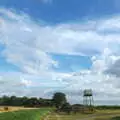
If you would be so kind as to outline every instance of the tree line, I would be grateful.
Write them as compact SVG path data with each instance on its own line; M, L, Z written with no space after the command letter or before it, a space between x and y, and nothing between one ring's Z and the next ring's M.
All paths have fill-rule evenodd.
M4 96L0 98L0 106L17 106L32 107L56 107L56 111L61 112L65 112L69 113L72 112L76 113L82 111L83 111L84 107L84 105L80 104L76 104L72 105L67 101L66 96L64 93L58 92L56 93L54 93L52 98L51 99L47 99L32 97L31 98L25 97L18 97L14 96L8 97L10 96ZM94 106L95 109L120 109L120 106Z
M18 106L33 107L47 107L54 106L59 109L63 104L67 103L66 95L63 93L57 92L59 93L55 93L51 99L46 99L34 97L25 97L27 96L22 97L10 96L6 96L0 97L0 106Z
M120 109L120 106L118 105L101 105L99 106L95 106L96 109L112 109L110 110L115 109Z
M72 111L77 112L79 109L78 110L79 106L77 105L69 105L71 104L67 102L66 95L64 93L58 92L56 93L55 93L51 99L47 99L32 97L31 98L25 97L18 97L14 96L8 97L10 96L4 96L0 98L0 106L17 106L32 107L55 107L57 112L65 112L70 113Z
M53 105L52 100L50 99L46 99L33 97L29 98L27 97L22 97L10 96L12 97L6 96L4 96L0 98L0 105L3 106L17 106L32 107L48 107Z

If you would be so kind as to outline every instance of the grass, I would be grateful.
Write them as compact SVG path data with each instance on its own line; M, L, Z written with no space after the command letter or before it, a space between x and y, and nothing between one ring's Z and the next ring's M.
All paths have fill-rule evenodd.
M112 118L108 116L106 117L103 118L103 117L96 118L95 120L120 120L120 117L112 117Z
M87 118L93 114L83 114L79 113L75 114L71 113L72 114L61 114L53 113L49 115L47 120L81 120L85 118Z
M61 114L53 113L49 115L47 120L84 120L82 119L87 120L120 120L120 117L115 117L120 115L120 110L102 110L100 111L101 110L94 112L96 113L90 114L81 114L81 113L66 115L68 114Z
M113 118L111 119L113 120L120 120L120 117L115 117Z
M37 109L27 110L23 110L11 112L1 113L0 116L0 120L41 120L43 116L47 114L51 109L45 108L40 108L42 109Z
M120 115L120 110L101 110L94 112L96 113L90 114L80 114L82 113L73 114L67 115L69 114L58 114L54 112L50 113L52 114L47 114L48 112L52 110L53 109L47 108L43 108L39 109L36 109L22 110L9 112L3 113L0 114L0 120L43 120L43 117L46 117L47 119L48 120L83 120L81 119L90 120L120 120L120 117L115 117L118 116Z

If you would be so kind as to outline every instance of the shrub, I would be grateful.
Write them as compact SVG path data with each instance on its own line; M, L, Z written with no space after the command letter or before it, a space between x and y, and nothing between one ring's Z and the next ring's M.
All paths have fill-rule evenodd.
M70 104L68 103L66 103L62 105L61 110L62 111L68 113L69 115L72 110L72 108Z

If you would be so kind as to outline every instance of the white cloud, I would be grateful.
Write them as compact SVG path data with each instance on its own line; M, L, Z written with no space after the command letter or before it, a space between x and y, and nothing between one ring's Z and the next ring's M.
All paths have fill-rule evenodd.
M42 74L42 72L39 76L35 75L26 74L18 72L4 72L0 73L0 96L5 95L5 94L8 95L25 96L29 96L44 97L50 97L49 95L47 96L47 93L54 90L57 90L65 88L68 84L69 83L63 82L61 82L61 80L57 78L59 78L63 79L65 77L69 75L70 74L56 73L48 73Z
M120 93L119 82L119 78L109 74L105 74L104 71L110 68L116 61L120 59L119 49L120 41L120 26L119 22L120 20L120 16L113 16L109 18L97 20L90 21L86 21L83 23L68 23L53 25L42 24L42 22L36 22L31 18L27 15L25 13L17 14L14 10L0 9L1 17L0 27L0 31L1 35L0 44L4 45L5 49L2 51L2 55L5 57L6 61L15 65L21 70L24 75L22 81L19 78L19 85L24 85L28 87L25 89L24 94L27 90L27 95L32 95L32 92L35 93L35 91L39 91L39 90L47 92L57 90L71 91L72 90L78 93L79 89L92 88L98 93L104 93L106 96L111 94L120 97L114 93ZM91 56L92 65L90 70L86 70L82 71L82 70L78 73L58 73L54 71L53 67L59 67L59 62L52 59L51 53L58 54L80 55ZM35 86L40 87L38 86L44 85L44 91L40 88L30 88ZM40 84L41 80L49 80L45 83ZM0 82L3 85L5 81L3 79ZM34 81L33 79L40 81L38 82ZM7 82L12 80L6 79ZM13 91L12 87L8 88ZM19 89L14 90L19 92ZM16 83L15 81L10 83ZM37 96L39 94L36 92Z
M31 83L31 81L29 80L25 80L21 77L22 75L22 73L16 72L4 72L0 73L1 78L0 79L0 96L5 94L10 95L17 95L21 96L26 94L27 90L27 88Z
M108 100L108 102L107 104L115 104L115 100L118 101L120 100L120 94L119 96L120 90L120 84L119 82L120 78L118 75L120 71L118 68L117 70L117 66L119 67L118 63L116 66L112 67L112 70L111 69L111 65L113 65L119 60L119 56L115 56L107 47L103 52L104 53L98 56L94 56L91 58L93 62L92 66L90 70L81 70L80 72L71 74L72 75L68 77L63 80L69 83L69 86L66 88L61 90L64 91L70 97L69 100L73 103L78 102L79 104L78 97L80 101L81 100L82 100L81 90L82 91L85 89L91 89L92 87L94 96L96 102L99 101L100 103L100 100L103 105L104 101ZM113 69L114 73L106 71L110 69L112 71ZM105 96L103 97L101 99L101 96ZM113 75L116 74L117 76ZM112 101L109 101L110 100ZM112 102L113 100L113 103Z

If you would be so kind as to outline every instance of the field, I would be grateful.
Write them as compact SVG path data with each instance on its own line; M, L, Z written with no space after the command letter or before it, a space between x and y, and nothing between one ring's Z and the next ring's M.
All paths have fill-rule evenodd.
M4 109L4 106L0 106L0 114L2 112L10 112L14 111L23 110L33 109L34 108L30 108L20 107L15 107L9 106L7 111Z
M120 120L120 117L116 117L116 116L120 116L120 110L100 110L102 111L98 111L93 114L75 114L77 115L73 114L68 115L66 114L60 114L52 113L52 114L47 116L46 119L47 120Z
M120 110L99 110L92 114L79 114L81 113L73 114L73 113L69 115L64 113L60 114L60 113L58 114L54 112L50 112L52 113L48 114L52 109L48 108L34 109L28 108L24 110L23 109L25 108L18 107L16 108L12 107L11 110L13 111L9 112L11 111L7 112L4 112L0 114L0 120L120 120L120 117L117 116L120 116Z
M8 112L0 113L0 120L38 120L42 119L42 117L46 115L50 110L51 109L46 108L42 108L40 109L35 109L23 110Z

